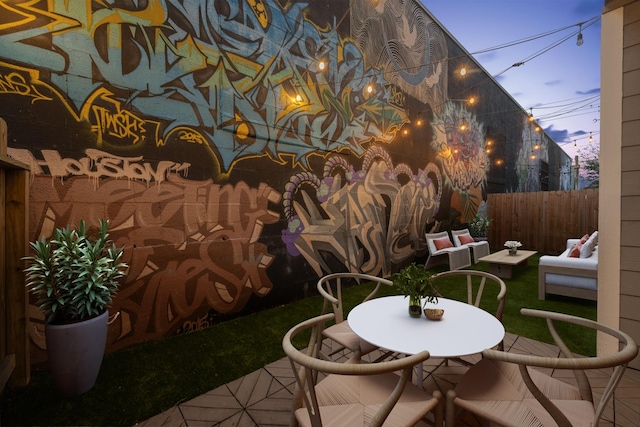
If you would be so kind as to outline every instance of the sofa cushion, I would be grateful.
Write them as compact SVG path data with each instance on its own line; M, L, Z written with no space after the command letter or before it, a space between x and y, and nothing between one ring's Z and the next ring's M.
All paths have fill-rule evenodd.
M584 244L588 239L590 236L589 234L585 234L580 240L580 243Z
M440 250L453 247L453 245L451 241L450 241L448 237L444 237L439 239L434 239L434 244L437 250Z
M474 243L474 238L469 234L466 234L458 236L459 240L462 245L472 243Z

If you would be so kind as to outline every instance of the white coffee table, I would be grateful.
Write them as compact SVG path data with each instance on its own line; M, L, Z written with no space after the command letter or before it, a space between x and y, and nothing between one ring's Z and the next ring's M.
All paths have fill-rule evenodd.
M408 313L409 300L403 296L390 296L373 299L362 303L353 308L348 315L347 320L352 330L363 339L381 348L404 354L416 354L424 350L429 351L431 357L444 358L460 357L479 353L498 344L504 339L505 331L504 326L495 316L475 306L454 300L440 298L437 307L444 309L444 315L440 321L430 321L423 315L419 318L411 318ZM418 382L422 385L422 369L418 369Z

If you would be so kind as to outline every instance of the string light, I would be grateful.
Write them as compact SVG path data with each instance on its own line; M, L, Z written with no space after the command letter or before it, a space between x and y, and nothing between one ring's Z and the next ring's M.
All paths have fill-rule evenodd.
M373 91L373 87L370 83L367 87L367 91L368 93L372 93Z
M574 146L573 144L574 149L577 149L578 148L576 140L574 140Z
M582 31L581 33L582 27L582 23L580 23L579 31L577 37L576 45L579 46L580 46L584 43L583 36Z
M324 61L320 61L318 65L318 66L321 71L325 69L325 63Z
M592 132L590 132L589 141L589 142L593 142L593 139Z

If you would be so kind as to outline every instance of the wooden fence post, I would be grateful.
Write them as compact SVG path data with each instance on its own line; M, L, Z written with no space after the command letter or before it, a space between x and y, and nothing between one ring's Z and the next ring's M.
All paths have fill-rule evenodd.
M7 156L7 129L6 122L0 118L0 288L0 356L0 391L2 391L7 383L15 387L22 387L27 385L30 379L29 344L27 330L28 317L27 312L27 296L23 271L24 265L22 258L28 254L28 218L29 172L28 166Z

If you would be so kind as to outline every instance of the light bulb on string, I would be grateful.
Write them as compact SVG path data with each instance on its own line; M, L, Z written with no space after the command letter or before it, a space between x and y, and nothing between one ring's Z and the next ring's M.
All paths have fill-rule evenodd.
M593 142L592 132L590 132L589 142Z
M577 39L576 44L577 46L581 46L584 42L583 37L581 30L582 28L582 24L580 24L579 31L578 36L577 34Z
M577 149L578 148L576 140L574 140L574 146L573 144L574 149Z

